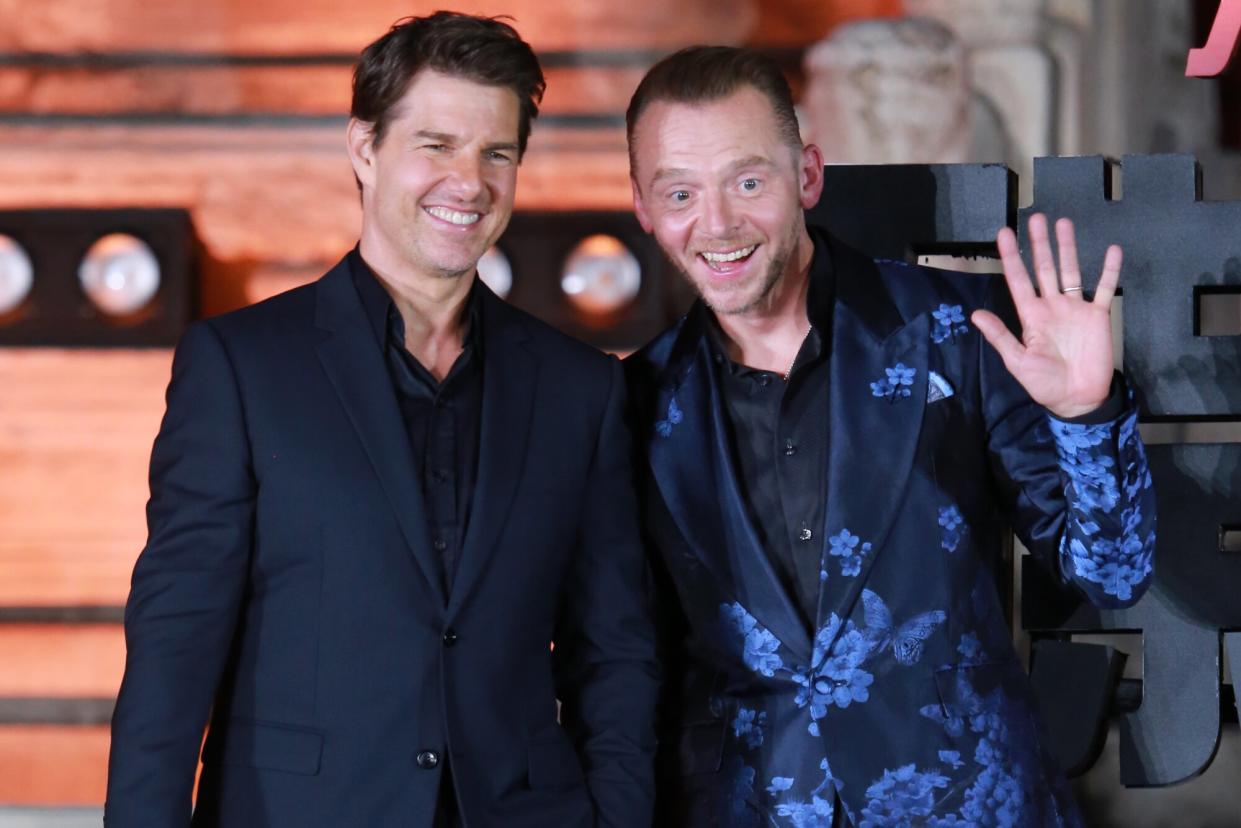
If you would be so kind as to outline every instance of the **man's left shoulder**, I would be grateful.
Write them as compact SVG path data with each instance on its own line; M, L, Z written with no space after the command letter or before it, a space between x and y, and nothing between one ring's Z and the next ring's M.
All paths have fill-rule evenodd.
M971 310L986 306L989 291L997 279L1004 279L1000 274L959 271L887 259L876 259L875 264L886 287L901 308L916 313L923 309L934 310L940 305L960 305Z
M576 339L532 315L497 298L495 301L502 303L500 311L504 326L510 326L520 332L522 343L543 365L549 366L567 381L596 380L607 384L617 368L613 357L600 349ZM502 342L497 342L494 347L508 347ZM490 347L492 343L486 342L484 348Z

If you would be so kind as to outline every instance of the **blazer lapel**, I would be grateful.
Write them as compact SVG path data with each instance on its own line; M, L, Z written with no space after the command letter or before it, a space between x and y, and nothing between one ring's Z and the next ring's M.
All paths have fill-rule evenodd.
M319 359L344 408L385 491L404 538L432 593L437 596L442 607L446 600L439 562L431 547L421 493L417 483L409 441L383 357L364 312L346 259L320 280L317 287L316 326L331 334L315 348Z
M842 619L852 610L877 557L881 554L905 496L905 490L914 464L926 401L929 327L926 313L906 324L891 299L873 261L834 242L838 297L833 322L829 416L828 498L824 537L829 576L820 596L818 625L820 629L832 612ZM831 539L847 531L846 544L856 537L855 553L862 553L859 573L851 578L842 576L831 555Z
M731 595L800 659L808 662L811 651L809 634L783 585L779 581L749 519L748 509L739 489L728 440L723 398L715 379L705 329L705 308L697 304L685 321L656 398L654 433L649 438L651 469L670 514L695 555L719 581L726 595Z
M447 612L449 619L459 609L484 570L487 558L496 545L525 467L528 433L538 387L539 362L524 343L527 334L516 314L481 282L475 288L481 292L483 336L483 388L476 484L460 560L452 584Z

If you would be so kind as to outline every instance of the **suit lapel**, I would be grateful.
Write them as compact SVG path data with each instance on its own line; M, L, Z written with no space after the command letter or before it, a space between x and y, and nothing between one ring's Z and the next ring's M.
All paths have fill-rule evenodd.
M844 619L853 607L878 556L884 552L887 539L900 510L917 451L927 391L929 325L925 313L905 323L887 291L874 262L833 241L838 295L833 321L829 415L830 440L824 553L830 574L820 595L818 622L820 628L832 612ZM831 538L845 531L857 538L856 553L871 544L855 577L843 576L831 552ZM910 385L898 385L902 375L910 380ZM891 370L898 379L893 386Z
M484 570L486 561L497 542L525 467L528 434L538 386L538 361L525 343L527 334L515 313L480 282L475 288L481 292L483 336L483 383L477 475L460 561L452 583L448 612L450 618L462 604Z
M706 309L697 304L684 324L655 400L655 432L649 437L651 467L666 506L694 554L719 581L725 593L732 596L801 659L809 661L811 640L789 596L777 577L753 527L733 467L722 395L715 378L704 326Z
M441 607L446 600L438 558L431 548L422 497L413 466L412 451L382 354L364 312L347 261L341 262L317 284L316 326L330 334L315 350L356 432L388 498L404 538L431 591L439 598Z

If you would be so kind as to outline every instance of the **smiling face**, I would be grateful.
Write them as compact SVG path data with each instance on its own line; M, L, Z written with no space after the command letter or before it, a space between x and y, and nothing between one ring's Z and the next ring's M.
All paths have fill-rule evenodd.
M349 150L355 173L362 185L363 220L361 248L366 261L391 280L454 277L472 274L480 257L501 236L511 216L518 164L519 100L509 88L485 85L432 70L419 71L398 103L378 146L373 142L369 124L355 120L349 123Z
M634 127L631 172L635 209L643 228L654 234L660 246L716 314L763 314L785 277L807 268L813 248L805 227L803 210L817 203L822 187L822 157L817 147L794 148L783 138L769 99L752 86L742 86L728 96L712 101L691 104L656 99L644 109Z

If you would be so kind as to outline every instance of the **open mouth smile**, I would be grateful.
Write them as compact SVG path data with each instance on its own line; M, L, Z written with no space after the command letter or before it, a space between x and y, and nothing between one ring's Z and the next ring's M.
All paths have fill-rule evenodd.
M726 272L737 269L747 261L757 248L757 244L728 251L719 252L703 251L699 255L709 268L718 272Z
M477 212L466 212L454 210L444 207L435 206L423 208L428 214L436 218L454 225L465 226L472 225L479 221L482 214Z

